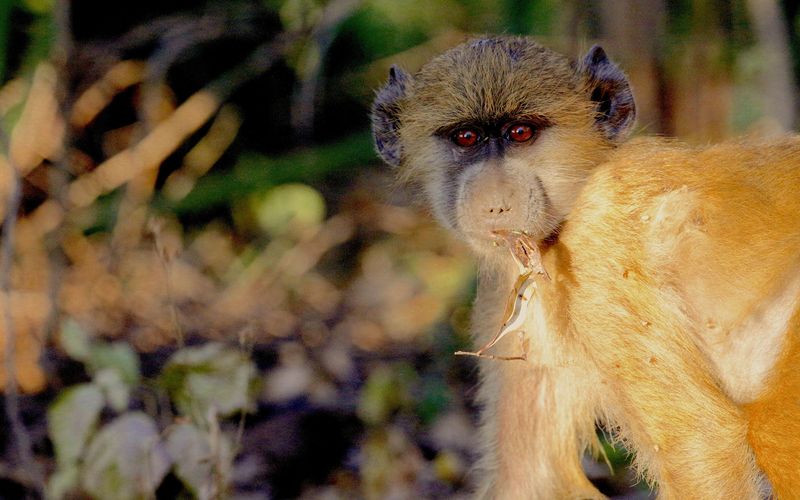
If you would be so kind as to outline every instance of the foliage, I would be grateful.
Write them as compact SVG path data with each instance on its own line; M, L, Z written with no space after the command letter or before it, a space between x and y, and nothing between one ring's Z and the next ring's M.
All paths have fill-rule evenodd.
M450 355L470 342L466 333L474 284L474 266L466 250L415 209L407 192L392 183L393 173L378 167L369 132L368 106L393 62L413 71L436 53L474 33L528 33L573 56L597 39L628 69L637 93L642 129L702 143L770 122L762 80L772 64L762 57L745 1L615 2L493 1L293 0L113 3L0 0L0 198L6 221L1 235L14 252L0 275L4 321L0 323L10 440L2 450L1 489L13 484L25 495L36 491L43 475L51 497L135 498L180 484L171 494L207 498L240 490L264 497L453 497L469 488L464 475L475 458L474 364ZM612 493L630 493L629 456L604 439L603 448L616 473L596 472ZM797 69L799 11L783 2Z
M64 389L48 410L48 427L58 467L48 483L48 499L72 498L79 491L97 498L124 500L153 496L170 469L197 498L216 498L228 491L234 444L231 437L220 431L219 418L252 409L256 371L251 361L239 350L216 342L197 347L185 347L175 352L154 380L141 381L138 356L127 343L112 343L92 339L75 323L67 320L62 329L62 343L72 358L83 363L92 377L91 381ZM167 395L170 406L161 410L168 415L151 415L131 408L138 406L131 399L131 394L155 393L161 399ZM179 414L165 426L158 425L168 417L173 406ZM110 421L102 416L105 407L115 415Z

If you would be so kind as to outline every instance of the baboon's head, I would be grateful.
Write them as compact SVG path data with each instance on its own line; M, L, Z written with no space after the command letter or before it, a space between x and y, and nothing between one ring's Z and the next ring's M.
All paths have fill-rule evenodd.
M427 202L440 222L457 233L481 253L492 252L493 230L524 230L540 240L553 233L567 215L586 177L615 144L626 138L636 117L633 98L626 76L606 56L601 47L593 47L579 64L526 38L500 37L473 39L429 61L414 77L393 66L387 83L378 93L371 110L376 150L387 163L397 168L401 178L423 188Z

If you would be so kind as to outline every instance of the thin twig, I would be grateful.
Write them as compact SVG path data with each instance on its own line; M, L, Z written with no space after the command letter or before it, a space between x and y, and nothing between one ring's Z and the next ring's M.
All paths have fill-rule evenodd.
M241 449L241 445L245 429L247 410L246 403L249 396L250 386L250 378L255 374L251 373L252 365L250 362L253 353L252 324L239 332L239 344L241 352L245 355L248 371L246 378L247 382L245 389L245 404L242 408L239 416L239 420L232 451L233 456L237 456Z
M501 356L485 354L481 352L461 351L455 351L453 355L462 356L470 356L493 360L508 361L519 360L523 361L527 361L527 355L509 356Z
M178 348L182 350L185 346L185 336L182 328L176 303L175 302L170 269L170 258L161 238L162 221L155 219L151 219L150 227L154 240L155 250L161 264L164 274L166 294Z
M65 206L67 180L66 176L69 171L69 147L72 135L68 117L71 115L75 97L68 92L68 84L70 77L68 62L74 49L70 23L70 2L66 0L57 0L54 10L54 23L56 27L56 41L51 57L58 76L55 89L56 99L59 104L59 114L64 123L64 131L60 155L52 168L48 170L49 197L57 202L61 207ZM67 265L67 260L61 247L64 235L64 227L60 224L54 232L45 236L45 243L48 249L50 269L48 287L48 295L51 306L42 330L42 350L40 356L40 364L47 376L52 375L54 370L49 348L54 335L60 324L59 296L61 292L62 279Z

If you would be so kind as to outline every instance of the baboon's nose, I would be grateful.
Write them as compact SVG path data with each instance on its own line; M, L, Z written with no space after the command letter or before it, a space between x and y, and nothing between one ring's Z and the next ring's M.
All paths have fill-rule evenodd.
M525 211L520 194L521 189L506 175L502 169L486 167L471 178L464 190L463 195L460 199L462 214L462 223L466 229L480 233L506 229L523 229L525 221Z
M516 196L512 194L506 196L488 196L479 212L476 214L483 225L487 227L491 230L498 229L519 229L515 227L521 223L519 210L515 203Z
M508 212L511 212L512 208L509 204L497 204L489 206L488 211L489 217L499 217L504 214L508 215Z

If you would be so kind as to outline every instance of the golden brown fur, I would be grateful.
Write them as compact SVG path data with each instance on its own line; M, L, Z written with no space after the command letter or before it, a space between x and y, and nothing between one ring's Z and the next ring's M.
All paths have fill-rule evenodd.
M584 450L593 448L597 421L614 431L636 454L636 465L658 488L660 498L759 498L771 489L779 499L800 496L800 169L800 139L746 140L697 149L662 139L625 140L633 112L626 81L600 50L593 49L581 65L572 64L525 39L500 39L486 45L473 41L434 61L414 78L392 73L393 114L376 110L377 149L407 177L423 185L436 216L474 247L481 262L473 325L477 345L483 345L496 333L518 270L506 250L490 246L492 229L522 229L543 238L543 262L553 281L540 278L523 330L529 346L527 362L480 360L483 377L479 398L483 406L483 458L476 473L479 498L602 498L580 466ZM489 130L495 120L513 121L535 114L543 125L537 138L520 146L491 135L499 148L461 161L462 153L436 131L450 122ZM508 337L495 348L498 355L519 355L520 343ZM533 52L520 70L518 44ZM492 85L480 86L490 73ZM502 217L493 208L506 207Z

